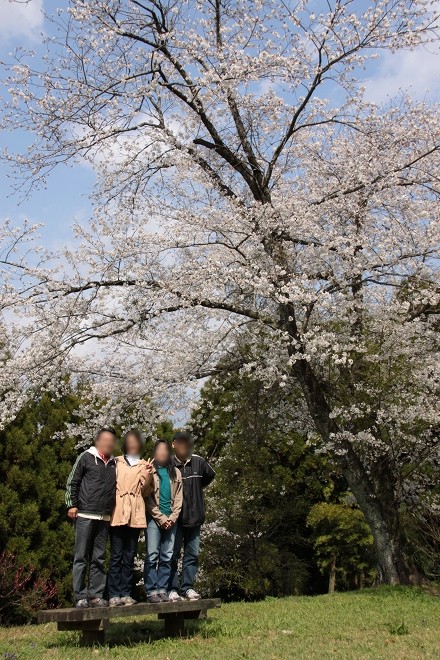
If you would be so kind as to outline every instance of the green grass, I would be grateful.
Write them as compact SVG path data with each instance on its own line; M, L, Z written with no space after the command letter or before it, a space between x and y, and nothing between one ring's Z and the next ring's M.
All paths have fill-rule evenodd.
M440 658L440 599L435 595L413 588L385 588L325 596L272 599L257 603L237 603L223 605L221 609L211 612L209 621L188 624L188 636L178 640L161 638L161 623L149 617L136 621L125 619L111 623L107 636L107 646L87 650L79 646L77 633L58 633L54 624L0 629L0 660L36 660L40 658L65 658L82 660L95 657L124 658L201 659L209 658L231 660L242 658L282 659L286 658L319 659L335 658L346 660L363 658L413 660L421 658Z

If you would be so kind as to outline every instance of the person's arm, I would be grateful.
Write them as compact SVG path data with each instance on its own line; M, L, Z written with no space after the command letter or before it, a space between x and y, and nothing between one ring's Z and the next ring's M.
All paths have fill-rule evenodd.
M144 498L150 495L153 489L153 478L152 473L153 469L152 465L152 461L149 459L148 461L142 460L141 463L141 482L142 480L141 493Z
M78 501L80 488L85 469L85 463L84 459L85 451L77 459L71 471L67 481L65 496L65 502L68 509L68 516L71 518L76 518L78 511Z
M149 473L144 477L144 483L143 481L141 492L143 497L145 498L150 495L153 489L153 480L152 475L153 474Z
M174 498L173 509L171 514L168 519L174 524L176 523L179 517L182 508L183 500L183 495L182 478L179 472L176 482L176 489Z
M205 487L209 485L213 480L214 479L216 474L215 472L208 462L204 459L202 459L203 460L202 475L202 486Z
M146 505L146 509L148 513L156 522L160 527L164 526L168 519L166 515L161 512L152 495L150 495L145 499Z

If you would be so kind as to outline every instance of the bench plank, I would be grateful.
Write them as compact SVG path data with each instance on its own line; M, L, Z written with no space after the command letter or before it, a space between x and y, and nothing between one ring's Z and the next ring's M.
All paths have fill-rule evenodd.
M207 617L208 613L206 609L201 610L197 609L199 610L195 610L184 612L183 615L185 620L198 620L196 619L202 620L207 619ZM159 613L158 614L158 619L165 619L165 618L170 615Z
M216 608L221 606L221 599L217 598L212 598L193 601L184 601L156 603L138 603L134 605L99 608L72 608L43 610L38 613L38 623L57 622L75 622L97 620L154 614L180 613L191 612Z

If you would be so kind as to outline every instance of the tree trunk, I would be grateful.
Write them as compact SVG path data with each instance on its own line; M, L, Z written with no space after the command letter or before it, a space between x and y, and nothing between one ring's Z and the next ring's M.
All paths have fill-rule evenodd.
M336 583L336 555L334 555L332 561L330 568L329 578L328 593L332 595L335 591Z
M402 548L402 538L398 505L395 498L393 479L389 479L391 472L384 467L373 476L368 473L353 445L349 441L340 440L342 452L334 455L334 459L340 467L372 532L377 557L379 582L389 584L409 584L418 580L413 571L411 571ZM330 414L330 408L327 402L322 385L306 360L299 360L294 365L294 373L302 388L311 415L320 434L324 441L329 441L332 435L340 431Z
M377 560L378 578L378 583L395 584L409 584L415 581L402 548L402 538L398 505L393 498L387 500L386 494L373 487L370 492L366 491L365 485L362 478L358 474L350 472L350 460L347 466L343 466L346 479L369 526L373 537Z

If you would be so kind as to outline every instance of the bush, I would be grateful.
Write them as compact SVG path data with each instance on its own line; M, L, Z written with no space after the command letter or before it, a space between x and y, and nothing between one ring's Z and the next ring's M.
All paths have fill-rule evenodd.
M203 531L198 586L203 592L219 595L225 600L255 600L270 596L320 592L325 588L323 579L314 561L311 529L307 525L307 517L312 506L341 488L342 480L328 460L317 454L306 436L296 432L296 412L299 405L295 391L287 394L278 387L267 388L264 383L234 375L218 384L212 380L203 387L200 405L193 413L192 428L197 441L197 450L210 457L216 470L216 479L206 492L207 510L207 523ZM279 401L293 412L290 424L280 424Z
M307 591L309 582L309 567L306 561L297 557L289 548L281 548L264 536L258 537L243 533L234 534L213 524L207 524L202 537L202 549L199 573L197 577L197 588L204 593L219 595L224 601L246 600L248 601L264 599L267 595L280 596L303 593Z
M48 579L39 576L34 566L18 565L14 554L4 551L0 554L0 625L7 625L28 623L35 620L38 610L53 606L55 602L57 593L56 586Z

